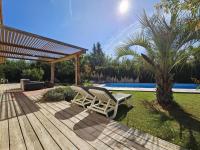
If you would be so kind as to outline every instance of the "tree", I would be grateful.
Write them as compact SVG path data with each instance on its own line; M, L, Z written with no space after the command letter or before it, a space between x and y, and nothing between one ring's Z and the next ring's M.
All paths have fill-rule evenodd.
M131 37L123 44L117 49L117 53L119 57L126 55L133 55L137 59L143 60L147 64L154 74L157 85L156 90L156 95L158 103L165 106L170 104L173 100L173 94L172 90L173 82L173 75L174 77L173 71L177 66L179 64L185 62L188 57L188 48L199 40L199 34L200 30L195 30L194 26L188 26L187 20L186 16L181 17L176 14L172 14L170 19L164 15L159 14L155 14L151 17L148 17L144 11L144 16L140 18L140 22L143 28L142 32L135 37ZM132 46L140 46L146 49L146 53L140 55L135 51L133 51Z
M94 71L95 67L100 66L102 66L105 62L105 55L101 47L101 45L98 41L96 45L94 43L92 51L90 55L90 59L89 57L91 66L93 69Z
M73 71L75 70L74 66L73 61L63 61L65 62L60 62L56 64L55 71L55 76L57 81L55 82L67 83L65 82L70 83L74 83L75 72Z
M200 9L199 10L200 4L199 0L161 0L161 2L157 3L155 6L156 9L159 10L165 11L166 13L177 14L184 11L184 12L188 14L188 13L193 17L197 17L195 18L199 17Z
M23 70L22 75L23 77L28 79L33 80L41 81L43 79L44 71L40 68L34 68L32 69L27 69Z

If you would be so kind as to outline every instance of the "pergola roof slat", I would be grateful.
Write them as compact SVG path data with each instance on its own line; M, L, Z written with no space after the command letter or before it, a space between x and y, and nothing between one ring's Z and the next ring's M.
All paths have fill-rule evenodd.
M83 50L87 50L87 49L80 47L70 44L59 41L49 38L48 38L41 36L31 33L20 30L5 26L4 27L3 25L4 29L11 31L18 32L25 35L28 35L35 38L42 39L46 41L47 41L61 45L71 47L77 49Z
M25 59L26 58L29 60L40 60L56 62L60 62L60 60L64 60L61 58L65 58L67 57L72 58L71 55L73 56L77 54L84 53L87 49L83 48L73 45L65 43L48 38L16 29L12 28L2 25L0 25L0 52L2 57L13 58L19 59L21 58Z
M0 55L0 57L10 58L17 59L28 60L41 61L50 62L53 60L51 59L44 59L40 58L42 59L37 59L33 57L18 55L14 55L9 53L5 53L1 52Z
M22 46L15 44L14 44L3 42L0 41L0 45L14 47L24 49L34 50L35 52L40 51L46 53L44 52L48 53L62 55L67 55L67 54L60 52L48 50L45 50L45 51L41 49L37 48L30 47L26 46Z
M45 58L52 59L56 59L56 57L45 56L36 54L34 55L33 55L29 53L25 53L27 54L20 52L12 51L12 52L9 50L10 51L2 50L1 53L6 53L10 54L10 53L18 55L27 56L29 56L34 57L32 56L36 57Z

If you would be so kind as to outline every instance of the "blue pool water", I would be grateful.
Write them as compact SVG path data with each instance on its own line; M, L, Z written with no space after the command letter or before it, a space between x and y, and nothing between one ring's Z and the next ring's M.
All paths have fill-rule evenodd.
M108 87L119 87L134 88L155 88L156 86L156 84L154 83L106 83L105 86ZM196 84L189 84L179 83L175 83L173 86L173 88L178 89L196 89L198 85Z

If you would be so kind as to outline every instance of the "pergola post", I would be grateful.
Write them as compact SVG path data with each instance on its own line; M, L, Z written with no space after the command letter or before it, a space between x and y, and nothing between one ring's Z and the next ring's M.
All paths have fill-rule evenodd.
M0 0L0 25L3 25L3 15L2 4L2 0Z
M51 63L51 81L50 82L54 84L55 78L55 63Z
M75 83L76 85L80 85L80 54L77 54L75 57Z

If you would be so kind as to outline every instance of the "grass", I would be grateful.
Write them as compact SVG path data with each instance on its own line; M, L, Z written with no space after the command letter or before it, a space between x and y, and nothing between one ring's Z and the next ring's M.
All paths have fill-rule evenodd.
M120 106L119 111L117 115L116 120L130 127L132 127L151 134L165 140L178 145L182 146L182 147L194 150L200 149L200 94L191 94L175 93L174 96L175 102L174 106L167 111L162 110L155 106L153 102L155 99L155 94L152 92L140 92L124 91L122 92L133 94L132 100L128 101L133 105L133 109L129 109L124 105Z

